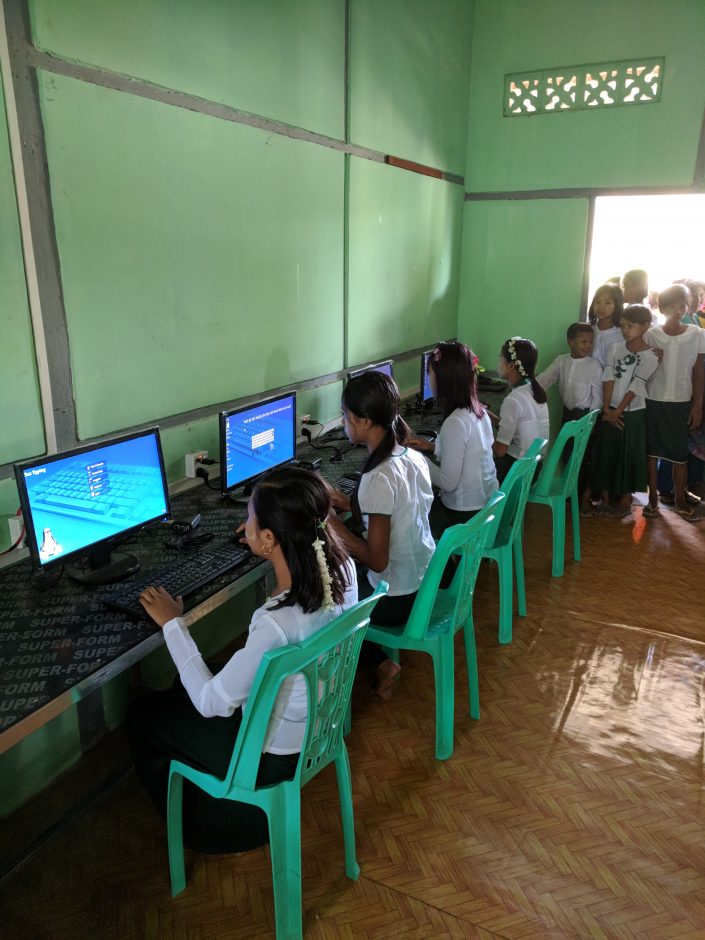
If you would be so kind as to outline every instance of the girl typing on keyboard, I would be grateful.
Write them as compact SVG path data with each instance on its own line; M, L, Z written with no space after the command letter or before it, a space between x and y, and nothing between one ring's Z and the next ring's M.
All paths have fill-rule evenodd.
M171 691L148 693L134 703L128 714L128 732L138 775L164 816L170 760L177 758L221 777L226 773L252 683L265 651L302 641L357 601L356 569L339 537L325 523L331 507L329 490L319 476L307 470L287 467L267 474L256 485L249 502L247 520L238 531L252 552L271 561L277 581L272 597L252 615L246 644L214 675L206 665L182 617L182 598L173 598L162 588L147 588L140 597L143 607L163 630L165 642L180 674ZM216 800L186 783L184 787L184 843L204 852L231 852L249 850L269 841L266 816L259 808L228 800ZM307 695L304 677L298 677L290 686L282 687L276 702L267 746L259 765L258 785L272 784L294 777L306 725Z

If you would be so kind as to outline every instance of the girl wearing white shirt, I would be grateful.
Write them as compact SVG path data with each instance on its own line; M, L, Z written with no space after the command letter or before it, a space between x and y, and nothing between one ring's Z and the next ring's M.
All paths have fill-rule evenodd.
M600 364L603 370L607 364L610 345L622 340L620 324L623 307L622 290L616 285L607 283L599 287L596 291L588 312L589 323L593 325L594 337L594 346L592 355Z
M410 431L399 415L400 399L396 385L390 378L372 370L349 380L345 387L341 402L345 433L352 444L364 444L368 451L368 457L351 498L337 491L333 495L334 508L352 512L353 521L364 526L364 537L356 535L337 519L331 519L330 524L352 556L367 569L367 583L360 583L361 596L367 596L382 578L389 583L389 594L377 603L370 621L379 626L399 626L406 622L435 546L428 519L433 497L429 472L425 459L405 444ZM380 647L365 642L360 663L368 670L373 688L382 699L388 698L401 668L385 657Z
M493 436L490 418L477 396L477 357L465 344L454 342L440 342L433 350L427 363L430 387L443 412L444 420L435 443L413 438L409 441L415 448L435 455L439 463L428 461L432 484L440 489L440 494L434 501L430 515L431 532L437 540L447 527L467 521L481 509L499 486L493 458Z
M532 341L518 337L513 337L502 345L498 366L500 376L506 379L512 389L501 405L496 438L493 448L500 486L515 461L524 455L535 438L549 438L549 417L546 392L536 379L535 370L538 357L538 350Z
M247 641L215 675L207 667L182 618L183 602L160 588L148 588L139 599L150 616L163 630L165 642L179 672L181 684L166 692L152 692L135 701L128 715L128 732L138 775L164 816L170 760L178 759L221 777L225 775L256 672L265 652L304 640L358 601L355 568L339 539L326 523L331 508L328 487L316 474L297 468L285 468L268 473L256 485L249 502L247 520L239 529L254 555L270 559L277 581L272 597L252 615ZM205 852L240 852L265 844L269 840L266 816L259 808L234 801L215 800L185 780L183 798L184 844ZM284 681L276 699L259 768L258 785L268 785L294 777L307 721L307 693L305 679L300 675Z

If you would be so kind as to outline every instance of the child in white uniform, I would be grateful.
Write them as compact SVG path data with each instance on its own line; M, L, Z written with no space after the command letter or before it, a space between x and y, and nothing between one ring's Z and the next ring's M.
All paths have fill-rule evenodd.
M621 518L631 514L632 493L644 490L647 483L645 398L647 381L658 368L659 363L655 353L643 338L651 324L651 311L643 305L636 304L625 307L620 326L625 341L610 346L608 363L604 371L604 405L602 418L598 425L592 460L592 487L600 494L601 502L595 511L598 515L614 516ZM610 505L610 494L616 494L619 498L613 510Z
M441 491L434 501L430 516L431 530L434 537L438 540L447 527L467 521L481 509L498 487L492 449L493 441L492 425L486 410L477 397L477 357L465 344L454 342L440 342L432 351L428 363L429 381L434 397L441 407L444 418L438 437L434 443L411 437L409 443L418 450L436 455L437 463L428 460L431 482Z
M567 340L570 350L569 354L559 355L548 368L537 376L537 381L546 391L557 382L563 406L562 423L579 419L591 411L602 407L602 366L593 356L594 340L593 328L587 323L577 322L570 325L567 330ZM582 515L592 515L591 489L589 485L592 435L581 465L578 485ZM573 442L571 438L563 451L563 462L569 461Z
M653 347L664 350L661 368L656 371L647 386L647 426L649 503L644 510L645 517L658 516L657 463L659 458L673 464L674 502L675 511L688 521L696 521L698 517L694 509L689 506L686 491L688 446L688 429L699 427L702 417L703 387L704 383L703 360L705 353L705 332L695 325L686 325L681 322L689 307L690 293L685 285L675 284L660 293L659 306L667 321L662 327L653 327L645 334L645 341Z
M340 541L327 525L331 502L327 485L315 474L299 468L285 468L266 475L256 484L249 503L247 521L240 529L253 554L270 559L277 581L272 597L253 614L246 643L215 676L204 662L182 616L183 601L171 598L163 588L147 588L140 601L154 621L163 629L165 642L179 672L182 685L165 692L152 692L135 701L128 715L128 732L138 775L164 815L170 761L177 758L221 777L226 773L252 684L264 652L304 640L357 601L355 567ZM216 800L185 781L183 800L185 845L207 852L241 852L268 842L267 817L259 808L234 801ZM267 785L294 777L307 721L307 694L304 676L297 676L281 685L270 722L264 751L259 765L258 784Z
M433 497L429 472L425 459L405 444L410 431L399 415L400 401L396 385L388 376L372 371L350 379L345 387L341 401L345 432L351 443L366 445L368 457L355 490L350 498L339 492L332 497L335 509L352 512L354 522L364 525L364 537L356 535L337 519L331 519L330 525L339 536L352 556L367 569L367 585L360 584L360 596L366 596L382 578L389 583L389 594L377 603L371 621L379 626L399 626L406 622L435 546L428 519ZM379 647L365 643L361 663L370 672L373 688L381 698L388 698L400 670L399 665L385 658Z
M525 454L535 438L549 438L549 418L546 393L535 377L535 369L538 357L537 348L532 341L518 337L513 337L502 345L499 361L499 374L510 384L511 390L501 405L496 438L493 448L500 487L513 463Z
M594 337L594 347L592 355L600 364L603 369L607 363L609 347L622 339L621 332L619 328L623 306L622 294L620 288L613 284L604 284L596 290L588 312L589 323L593 325Z

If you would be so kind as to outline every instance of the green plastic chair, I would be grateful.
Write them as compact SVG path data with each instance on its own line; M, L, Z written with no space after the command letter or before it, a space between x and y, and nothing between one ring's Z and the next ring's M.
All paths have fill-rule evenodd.
M544 463L537 481L529 493L528 502L549 505L552 512L553 534L552 575L559 578L564 572L566 503L570 498L573 539L573 559L580 562L580 533L578 479L580 469L592 430L599 414L599 410L595 410L575 421L570 421L563 425ZM573 439L573 450L564 466L561 461L561 455L569 439Z
M526 616L526 605L523 551L523 521L527 499L540 454L547 443L545 439L536 438L528 450L532 452L514 462L502 483L500 492L504 493L506 498L490 530L483 556L496 562L498 567L499 587L499 643L504 644L511 642L513 626L513 588L516 580L517 610L518 616Z
M503 498L503 494L495 493L479 513L466 523L450 527L443 533L425 573L407 623L400 627L369 626L366 638L393 652L404 649L421 651L431 655L434 667L436 702L436 759L447 760L453 753L454 700L454 635L463 627L468 674L470 713L473 718L479 718L479 692L474 628L472 618L472 601L477 572L489 526ZM439 591L439 585L447 563L453 554L461 556L451 584L447 590Z
M221 779L176 760L171 761L167 806L167 825L172 894L178 895L185 887L182 817L183 780L187 779L213 797L240 801L258 806L266 813L269 825L277 937L288 940L302 937L300 810L300 790L309 780L331 762L335 763L341 807L345 854L346 874L352 879L358 879L360 869L356 860L350 768L346 747L342 737L343 722L350 697L361 645L371 612L377 602L388 590L387 582L380 582L375 593L349 609L301 643L270 651L265 654L256 674L225 779ZM270 786L256 788L256 779L268 725L280 686L286 678L300 673L304 675L308 688L308 717L303 747L294 779Z

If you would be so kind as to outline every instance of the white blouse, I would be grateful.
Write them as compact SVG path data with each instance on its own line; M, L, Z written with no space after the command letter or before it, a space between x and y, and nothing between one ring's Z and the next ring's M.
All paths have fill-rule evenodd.
M376 467L362 475L358 490L358 500L365 527L368 528L368 516L373 514L390 516L390 537L388 566L381 572L368 571L368 581L374 588L381 579L389 582L389 596L409 594L418 590L436 545L431 534L428 516L433 499L433 494L427 462L420 454L409 448L396 447L390 456Z
M265 652L304 640L331 621L343 611L357 602L358 594L354 563L349 559L345 566L346 589L343 604L329 611L320 610L306 615L299 605L272 610L283 595L272 598L253 613L245 646L236 652L222 669L214 676L207 667L183 619L179 617L172 619L163 628L164 639L189 697L199 713L205 717L230 716L239 705L246 708L255 675ZM291 754L301 751L306 724L308 703L306 682L302 673L286 678L279 690L266 734L264 750L274 754Z
M602 368L599 362L591 356L575 359L569 353L558 356L548 368L535 377L545 390L557 383L562 404L569 410L580 409L594 410L602 407Z
M508 454L517 459L524 455L535 438L549 438L549 415L547 403L540 404L535 401L530 384L525 383L515 387L503 401L500 410L500 422L496 437L497 442L506 445Z
M594 344L592 358L596 359L603 368L607 365L608 358L609 347L623 338L620 327L613 326L605 330L600 330L598 324L593 325L594 339Z
M498 489L498 485L492 449L493 437L491 421L486 413L479 418L467 408L457 408L444 420L435 444L435 455L441 465L428 461L429 469L432 483L441 489L441 501L448 509L469 511L481 509L493 493Z
M664 350L660 367L647 383L648 399L665 402L683 402L690 401L692 394L692 373L697 357L705 352L705 330L693 325L687 325L684 333L674 336L665 333L662 327L651 327L644 336L644 341L650 345Z
M624 410L632 412L645 409L646 383L660 365L656 356L651 348L642 351L632 352L628 350L626 341L610 346L608 365L604 369L604 382L614 381L610 407L617 407L628 392L633 392L635 396Z

